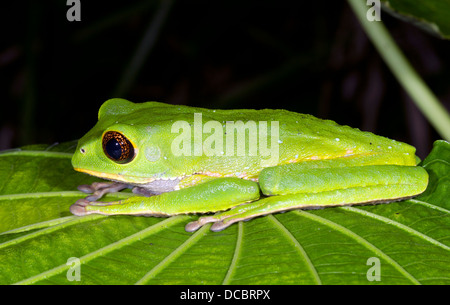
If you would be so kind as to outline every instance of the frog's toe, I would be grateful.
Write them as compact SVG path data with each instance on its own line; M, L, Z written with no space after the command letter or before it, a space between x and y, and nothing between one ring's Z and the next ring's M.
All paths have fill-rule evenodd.
M191 222L186 225L185 227L185 231L189 232L193 232L197 230L204 225L211 222L215 222L219 220L215 218L212 216L208 216L206 217L201 217L196 221Z
M197 230L204 225L211 222L214 222L210 229L211 231L216 232L221 231L225 229L235 222L228 222L220 221L211 217L203 217L199 219L199 220L188 223L185 227L185 231L189 232L193 232Z
M86 193L93 193L95 191L93 187L91 186L93 185L89 185L85 184L86 185L80 185L76 188L80 191Z
M234 220L230 220L226 219L215 223L211 226L210 230L214 232L218 232L223 230L227 228L233 224L239 221L238 219Z
M200 228L200 227L204 225L202 224L198 221L194 221L192 222L188 222L190 223L186 224L185 229L186 232L194 232Z
M88 200L84 199L80 199L70 206L70 212L75 215L78 216L83 216L89 214L87 210L86 211L86 206L90 204L90 203Z
M85 200L90 201L88 202L93 202L101 198L103 194L98 194L98 192L93 192L95 193L91 195L86 197Z

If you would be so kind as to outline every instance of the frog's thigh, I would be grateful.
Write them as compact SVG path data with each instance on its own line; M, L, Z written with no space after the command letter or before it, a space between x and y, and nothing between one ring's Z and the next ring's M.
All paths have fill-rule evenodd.
M281 182L277 179L270 181L275 183L263 186L268 191L278 193L304 191L299 193L279 195L269 197L237 207L231 210L208 217L202 217L186 226L186 231L194 231L206 223L215 222L210 230L219 231L238 221L247 220L259 216L294 209L321 208L329 206L336 206L385 201L392 201L417 195L425 190L427 183L427 174L424 168L400 166L395 167L382 165L367 169L366 167L357 169L340 168L333 170L333 175L328 175L326 170L304 173L305 177L298 183L294 183L288 179L286 183ZM284 178L294 178L285 173ZM361 169L365 174L360 174Z
M162 216L168 216L180 214L199 213L205 213L225 210L240 204L258 199L260 191L257 183L236 178L218 178L210 181L176 191L165 193L151 197L134 196L127 199L109 203L93 202L89 202L85 200L80 200L73 204L70 209L72 213L79 216L91 214L118 215L116 214L135 215Z
M391 186L398 185L402 187L393 187L387 192L388 198L392 197L397 198L413 196L424 191L428 182L428 175L424 168L413 166L387 165L377 165L325 168L327 167L305 169L303 162L298 164L291 164L263 169L261 173L259 181L262 192L266 195L280 195L296 193L314 193L339 189L347 189L354 188L361 190L366 187L387 185Z

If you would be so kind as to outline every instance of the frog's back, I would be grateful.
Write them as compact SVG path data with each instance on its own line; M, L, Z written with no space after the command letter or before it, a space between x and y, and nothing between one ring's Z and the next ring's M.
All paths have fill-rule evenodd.
M362 158L366 162L376 164L388 164L415 165L415 149L409 145L346 126L341 126L333 121L319 119L310 115L297 113L285 110L267 109L257 110L249 109L217 110L177 105L173 105L156 102L150 102L137 104L126 101L116 101L113 108L117 115L125 121L133 121L134 125L151 126L158 126L160 138L171 139L177 136L171 128L175 122L184 121L193 127L200 120L202 125L210 121L218 121L223 128L223 145L226 149L226 129L229 124L241 121L244 123L253 122L254 124L245 125L245 129L255 125L257 141L253 141L260 153L262 148L261 143L270 148L277 150L277 158L263 164L260 155L253 156L222 153L221 158L202 155L196 158L191 158L187 165L175 164L184 167L182 172L241 173L243 168L247 170L245 176L255 176L264 167L282 164L315 160L342 158ZM250 132L246 131L247 138L240 142L250 143ZM102 113L111 113L110 104ZM212 133L203 133L202 140L206 139ZM240 143L234 143L234 150ZM262 139L262 134L268 138ZM169 139L165 145L169 146Z
M373 155L376 163L411 165L415 165L416 161L415 154L415 148L405 143L400 142L344 125L340 125L333 121L320 119L308 114L303 114L281 109L264 109L260 110L246 109L220 110L171 105L168 109L165 104L155 103L150 106L161 111L167 111L166 114L178 119L192 121L194 113L202 113L202 122L204 123L210 120L221 122L225 129L227 122L245 122L254 121L259 133L259 128L267 128L267 135L270 141L272 126L278 126L278 141L280 152L279 164L325 159L366 157L368 162L372 162L367 156Z

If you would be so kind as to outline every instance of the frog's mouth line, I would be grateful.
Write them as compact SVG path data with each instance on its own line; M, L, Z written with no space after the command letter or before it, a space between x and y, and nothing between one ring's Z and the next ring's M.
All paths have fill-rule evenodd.
M118 174L107 173L90 170L81 168L73 168L77 171L81 172L97 177L118 182L122 182L126 184L145 184L160 180L173 180L180 179L179 177L161 178L163 177L159 178L149 177L145 178L133 176Z

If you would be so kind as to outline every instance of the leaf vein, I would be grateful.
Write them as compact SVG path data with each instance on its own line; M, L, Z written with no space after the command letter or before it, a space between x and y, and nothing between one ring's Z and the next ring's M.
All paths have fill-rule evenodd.
M387 262L403 275L405 277L415 284L420 284L420 282L408 272L392 258L367 240L345 227L325 218L319 216L315 214L301 210L294 210L293 213L295 213L299 216L302 217L302 216L318 222L322 224L330 227L342 233L355 240L360 244L376 254Z
M226 275L222 283L222 285L228 285L231 281L232 276L233 276L237 266L237 262L239 258L241 249L242 249L243 228L243 223L239 221L238 226L238 231L235 249L232 260L229 267Z
M207 232L209 229L210 225L205 225L196 232L190 237L181 245L167 256L158 264L154 267L141 278L136 284L144 284L154 277L159 273L177 258L181 255L195 243L208 233Z
M100 256L108 253L146 237L159 231L166 228L167 226L176 224L186 218L183 216L173 216L157 223L145 229L102 248L85 255L79 258L82 264L92 260ZM18 282L14 284L31 284L35 283L39 281L63 272L69 269L71 265L64 264L54 268Z
M292 242L296 251L296 252L306 264L315 281L317 284L321 284L321 280L315 268L308 255L297 239L293 235L281 222L272 215L269 215L269 218L283 234L286 237Z
M352 207L341 207L342 209L363 215L372 218L390 225L392 225L409 233L427 241L432 244L440 247L445 250L450 251L450 247L440 242L433 238L413 229L410 227L396 221L383 216L372 213L358 208Z

